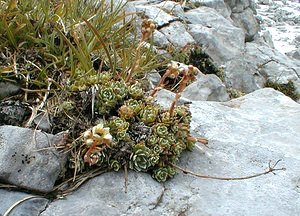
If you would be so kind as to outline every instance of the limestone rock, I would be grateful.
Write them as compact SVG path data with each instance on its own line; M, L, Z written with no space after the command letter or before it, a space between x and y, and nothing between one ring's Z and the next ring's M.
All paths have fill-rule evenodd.
M224 1L231 9L232 13L239 13L246 9L246 8L250 7L251 3L251 0L224 0Z
M282 83L286 83L290 80L296 80L300 78L300 61L296 60L291 60L290 58L276 50L266 46L260 46L254 43L246 43L246 52L253 60L259 68L261 74L267 78L274 82Z
M153 34L153 42L156 47L161 49L165 49L172 44L170 42L167 37L167 36L159 31L155 30Z
M261 88L263 88L266 81L266 80L259 72L257 66L253 63L252 59L248 58L244 56L239 57L241 58L234 59L227 62L226 61L225 68L225 79L226 87L229 88L237 89L245 93L249 93Z
M244 30L245 34L245 40L248 42L253 40L254 36L258 33L259 29L259 26L253 14L253 12L250 8L246 8L243 12L239 13L233 13L231 16L232 20L235 22L236 26L237 26Z
M181 167L195 172L212 176L221 176L236 177L245 176L264 171L270 159L273 165L278 159L282 159L277 168L285 167L287 171L277 171L275 175L270 174L251 179L239 181L225 181L202 179L180 173L164 184L156 183L148 174L129 172L128 194L124 193L124 174L120 172L116 173L112 172L101 175L89 181L72 194L61 200L57 200L49 204L48 208L41 214L42 216L67 215L148 215L152 216L159 215L173 216L178 215L194 215L200 216L211 215L218 216L241 215L250 216L257 215L268 216L296 215L299 213L300 203L299 189L300 185L300 135L300 105L296 103L281 93L269 88L256 91L243 97L226 102L218 102L196 101L191 104L192 120L191 129L195 135L203 136L209 139L209 148L200 146L192 152L184 154L180 164Z
M8 82L0 82L0 99L2 99L6 97L12 96L18 93L21 89L20 85L14 83Z
M179 18L182 18L184 14L184 12L183 7L178 3L180 2L170 1L164 1L160 3L154 6L158 6L156 7L160 8L169 14L173 15Z
M149 5L137 5L136 7L135 5L136 12L144 13L143 14L143 15L149 18L154 20L157 23L158 27L169 24L170 21L175 20L177 18L171 15L170 15L164 11L157 7Z
M60 144L63 140L63 135L57 136L25 128L21 128L13 126L0 126L0 171L0 180L24 188L32 190L46 192L51 191L57 178L65 164L65 157L54 148L54 144Z
M250 42L252 43L246 43L245 49L245 53L238 58L230 61L226 62L225 67L225 82L227 87L232 88L238 89L246 93L248 93L260 88L262 88L267 80L281 84L286 84L290 80L294 81L299 80L300 76L300 61L291 59L285 55L265 45L260 45L256 43Z
M9 209L12 206L16 203L24 199L27 199L21 203L11 210L9 214L6 215L13 216L18 216L22 215L23 216L27 215L34 216L39 216L41 212L45 209L49 201L46 199L38 196L32 197L34 195L23 193L24 192L8 191L1 189L0 190L0 215L4 215ZM28 198L31 197L33 198Z
M212 74L206 74L208 75L201 74L203 75L197 76L197 80L188 86L186 88L182 93L183 97L193 101L199 101L197 100L206 101L227 101L230 99L225 87L222 83L222 82L216 75Z
M185 13L185 18L192 24L188 24L189 32L206 53L210 56L217 65L221 65L225 62L238 56L241 54L244 48L245 35L242 29L236 27L229 21L222 16L217 13L214 9L206 7L196 8Z
M156 208L160 201L161 197L164 192L164 186L153 180L150 175L131 171L128 176L128 193L125 193L124 180L124 172L112 172L104 174L89 181L73 193L64 199L52 202L49 206L40 216L51 216L57 215L64 216L75 215L79 216L94 215L152 215L152 211Z
M155 101L159 104L166 109L169 109L171 104L173 101L176 95L176 94L170 91L165 89L162 89L156 93L155 96ZM192 102L186 98L182 97L177 101L177 105L188 104L189 104Z
M225 0L189 0L189 4L191 4L195 6L196 7L200 7L204 6L209 7L214 9L220 14L226 18L228 19L229 18L230 20L230 13L231 13L224 1Z
M167 26L161 29L160 31L167 37L171 44L172 44L177 48L182 48L189 44L194 44L196 43L192 36L188 33L185 27L185 25L178 21L170 23L168 26Z

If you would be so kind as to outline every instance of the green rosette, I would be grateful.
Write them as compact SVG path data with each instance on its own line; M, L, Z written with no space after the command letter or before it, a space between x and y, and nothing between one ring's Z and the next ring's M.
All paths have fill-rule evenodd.
M169 166L168 165L167 170L169 177L171 177L171 178L175 176L176 174L176 168L172 167L173 166Z
M159 182L164 182L168 179L169 175L168 169L166 168L158 168L154 170L153 171L152 177L158 181Z
M189 107L187 107L183 105L179 106L176 106L174 110L174 113L179 116L182 117L191 116L191 114L188 108Z
M152 147L154 148L152 148L153 152L157 154L161 154L164 150L164 148L159 144L156 145Z
M112 86L113 91L115 94L118 101L123 101L128 95L128 88L125 82L123 81L115 81L117 82L113 82L111 88Z
M111 82L111 81L113 78L113 76L111 72L106 71L102 71L102 72L97 74L97 80L99 80L99 83L106 85L107 85L107 83Z
M142 99L144 96L144 90L142 89L140 84L138 83L134 84L129 87L129 94L131 98L138 100L138 99Z
M164 138L160 138L159 141L159 145L160 145L164 152L165 153L169 151L171 145L168 139Z
M146 125L150 125L152 124L156 121L158 113L158 108L154 106L148 105L141 111L140 116L141 121L145 123Z
M129 123L121 118L119 117L113 117L115 118L111 118L108 122L108 126L109 126L112 133L116 134L121 131L125 131L125 132L127 131L129 127Z
M150 147L157 145L159 142L159 137L158 136L154 134L155 135L151 134L153 135L148 136L146 140L146 145Z
M130 141L131 139L130 140L130 135L124 130L122 131L118 131L116 134L116 136L117 140L122 141L120 140L125 141Z
M134 99L130 99L128 100L127 100L123 103L127 106L133 109L134 113L137 114L143 109L143 105L141 101L139 99L139 101Z
M115 171L119 171L121 167L121 165L119 161L115 160L111 160L109 163L110 170L111 169Z
M116 104L116 99L115 94L112 88L108 87L104 87L99 90L99 95L98 93L99 98L102 103L111 104Z
M129 167L131 169L132 169L136 171L147 172L151 164L150 157L151 159L151 150L143 144L137 144L134 148L134 149L130 156Z
M162 138L164 138L168 137L169 133L168 131L168 127L165 124L159 123L157 124L152 127L154 132L155 132L155 134Z

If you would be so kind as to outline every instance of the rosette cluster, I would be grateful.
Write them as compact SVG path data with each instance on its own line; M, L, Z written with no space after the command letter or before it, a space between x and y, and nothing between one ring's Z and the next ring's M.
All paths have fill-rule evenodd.
M187 106L176 106L171 114L169 110L164 109L159 105L155 103L152 97L148 97L146 93L138 82L132 84L126 83L121 79L113 78L107 74L103 78L111 77L110 81L105 78L105 82L99 82L97 86L98 90L96 94L96 108L103 119L100 123L83 133L83 145L80 145L80 155L72 158L72 167L75 168L74 164L79 161L77 170L82 171L86 169L90 169L94 166L99 166L116 171L125 166L135 171L151 173L153 178L162 183L175 175L176 169L170 164L175 164L179 161L181 154L184 150L192 150L196 139L190 135L190 128L191 114Z

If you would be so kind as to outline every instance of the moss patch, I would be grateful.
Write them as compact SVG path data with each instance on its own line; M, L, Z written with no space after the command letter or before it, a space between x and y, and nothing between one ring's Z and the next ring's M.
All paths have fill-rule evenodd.
M297 100L300 98L300 96L296 91L296 89L293 82L291 80L287 82L289 83L284 84L280 84L276 82L271 82L273 81L268 80L265 85L265 87L270 87L281 92L287 96L288 96L294 100L296 101Z

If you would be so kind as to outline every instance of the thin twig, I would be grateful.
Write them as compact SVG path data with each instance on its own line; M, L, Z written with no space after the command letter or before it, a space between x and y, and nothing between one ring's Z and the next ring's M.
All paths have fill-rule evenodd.
M125 181L125 193L127 193L128 189L128 173L127 164L125 164L124 167Z
M268 166L268 170L263 172L247 176L241 177L219 177L213 176L203 175L196 173L193 172L180 167L172 163L169 164L186 174L188 174L201 178L209 179L224 180L243 180L253 178L260 176L265 175L269 173L273 173L275 175L274 171L285 170L287 169L285 168L275 168L277 164L282 160L280 159L272 166L270 165L271 161L270 161Z

